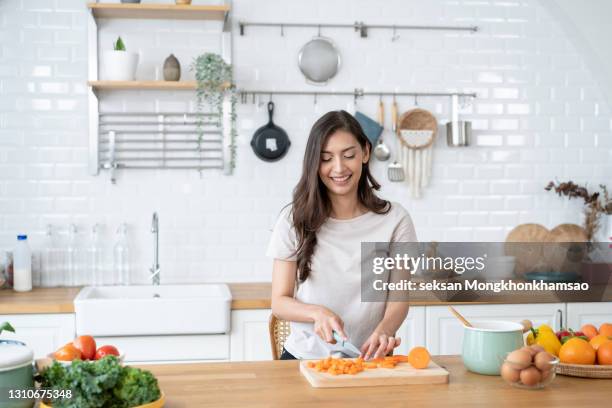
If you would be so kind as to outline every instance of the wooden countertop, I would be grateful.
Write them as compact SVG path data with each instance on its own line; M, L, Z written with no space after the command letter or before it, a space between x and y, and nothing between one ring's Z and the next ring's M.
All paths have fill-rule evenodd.
M5 314L70 313L74 313L74 306L73 301L81 287L61 287L59 288L36 288L29 292L20 293L10 290L0 290L0 315ZM271 284L267 283L228 283L233 297L232 310L247 309L269 309Z
M73 299L79 291L80 287L64 287L60 288L36 288L30 292L20 293L9 290L0 290L0 314L57 313L74 313ZM430 292L416 292L411 298L410 304L414 306L470 304L514 304L537 303L550 303L580 301L584 301L570 294L561 299L553 292L540 292L536 295L529 292L506 292L481 294L467 301L442 301ZM228 283L233 298L231 310L252 309L268 309L272 306L270 301L271 287L271 282L261 282L257 283ZM593 301L612 301L612 282L603 288L601 297Z
M461 407L518 407L535 406L539 408L552 407L556 408L599 407L608 406L610 394L610 381L559 376L546 388L536 391L517 389L507 384L498 376L485 376L467 372L458 356L440 356L433 359L450 372L449 384L316 389L311 387L299 372L297 361L279 361L154 365L141 366L154 374L166 396L166 408L187 407L309 407L332 407L345 406L353 408L394 407L416 406L437 408L446 406Z

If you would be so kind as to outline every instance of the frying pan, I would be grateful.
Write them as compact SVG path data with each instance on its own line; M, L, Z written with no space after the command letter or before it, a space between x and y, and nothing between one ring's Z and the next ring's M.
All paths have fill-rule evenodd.
M273 123L274 103L270 101L267 106L267 108L269 115L269 122L265 125L259 128L254 134L251 141L251 145L256 156L265 161L273 162L279 160L285 155L289 148L290 142L286 132L281 128Z

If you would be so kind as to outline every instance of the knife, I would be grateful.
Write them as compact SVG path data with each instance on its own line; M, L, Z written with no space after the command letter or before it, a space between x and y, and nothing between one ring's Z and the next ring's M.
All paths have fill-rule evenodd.
M335 331L333 331L333 337L341 347L345 349L341 352L351 357L359 357L361 354L360 350L357 348L351 343L342 339L342 337Z

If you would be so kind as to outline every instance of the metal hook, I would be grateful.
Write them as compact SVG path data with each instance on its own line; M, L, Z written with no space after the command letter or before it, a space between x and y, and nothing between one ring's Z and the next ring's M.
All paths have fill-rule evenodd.
M383 102L382 101L383 94L381 92L379 95L379 102Z
M393 102L396 103L396 95L397 94L393 93Z
M397 36L397 29L395 25L393 25L392 28L393 29L392 34L391 41L394 42L400 38L398 34Z
M417 106L418 106L418 95L414 94L414 105Z
M183 125L186 125L187 123L187 115L188 114L184 113L183 118Z
M318 104L317 103L317 94L315 91L314 96L314 105Z
M269 102L272 102L272 97L273 93L271 91L269 94Z
M280 26L280 32L281 36L284 36L284 26L282 23Z
M320 38L321 34L321 25L318 25L318 35Z

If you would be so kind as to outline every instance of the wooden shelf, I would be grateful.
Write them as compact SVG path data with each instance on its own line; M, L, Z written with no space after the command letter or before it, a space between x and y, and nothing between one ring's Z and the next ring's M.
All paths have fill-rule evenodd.
M144 81L118 81L101 80L97 81L88 81L88 85L89 85L98 90L195 90L197 86L196 81L162 81L158 80ZM231 87L230 82L223 85L224 89Z
M118 3L88 3L87 7L92 10L94 17L99 18L153 19L172 19L195 20L211 20L224 21L231 8L226 5L186 5L164 4L140 4Z

